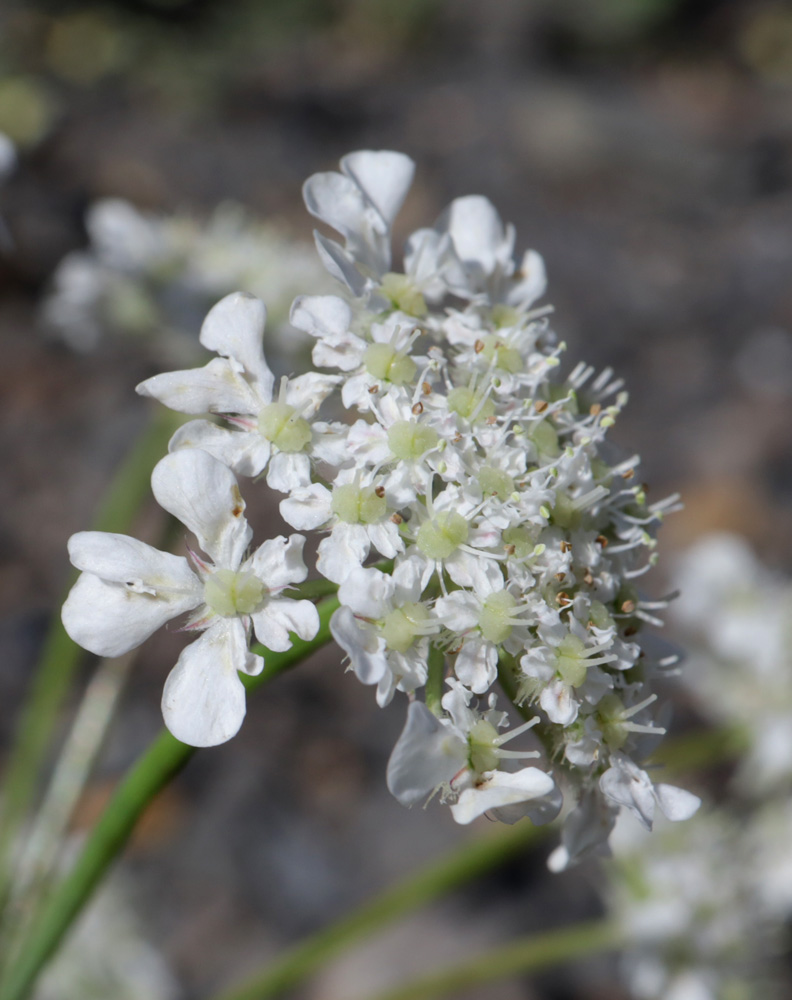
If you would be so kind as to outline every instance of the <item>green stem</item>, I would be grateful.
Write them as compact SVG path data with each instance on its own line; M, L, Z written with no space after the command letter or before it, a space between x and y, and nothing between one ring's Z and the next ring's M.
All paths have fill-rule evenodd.
M443 713L441 701L444 693L445 667L445 654L435 646L430 646L428 657L428 674L425 689L425 702L428 709L440 718Z
M39 972L58 946L66 932L115 858L122 850L142 813L156 795L181 769L195 752L195 748L182 744L164 730L131 770L116 791L90 835L74 867L53 892L34 922L29 935L16 960L8 971L0 987L0 1000L25 1000ZM320 628L315 638L309 641L296 639L290 650L279 653L267 652L264 670L258 677L245 679L247 689L257 688L301 661L330 640L329 620L339 601L331 597L319 605Z
M373 1000L429 1000L455 994L462 990L469 991L472 987L538 971L594 953L616 948L620 945L623 934L615 925L603 919L583 923L523 938L493 950L470 961L461 961L450 967L417 979L407 984L378 994Z
M319 931L278 958L262 972L248 981L217 996L214 1000L270 1000L299 985L325 963L349 947L406 914L419 908L488 871L496 868L540 839L545 831L528 823L521 823L463 846L449 857L431 863L414 875L361 906L346 917Z
M58 615L51 621L28 698L20 717L14 742L6 765L0 826L0 912L5 904L9 886L11 855L24 817L34 798L42 765L48 750L59 712L84 652L67 635ZM172 414L166 413L153 420L138 440L119 468L94 522L95 530L122 531L127 529L150 492L150 474L156 462L167 449L167 443L177 425Z

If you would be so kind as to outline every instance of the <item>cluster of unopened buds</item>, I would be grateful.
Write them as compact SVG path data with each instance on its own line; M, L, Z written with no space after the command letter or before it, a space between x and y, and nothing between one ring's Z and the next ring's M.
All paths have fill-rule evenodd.
M288 597L289 587L307 578L302 533L271 539L253 550L238 480L262 478L281 495L280 514L296 531L320 531L316 570L339 587L331 629L356 675L386 706L398 691L407 695L407 723L388 764L387 783L398 800L410 806L438 793L462 824L486 812L502 820L550 821L570 799L554 868L604 848L619 810L626 806L650 827L657 807L672 820L688 818L699 803L689 792L652 781L639 764L665 731L656 722L652 680L672 663L637 644L638 634L660 605L640 600L635 583L654 563L654 530L675 500L649 505L634 476L638 458L616 458L604 439L627 399L618 380L580 364L562 375L563 349L548 325L543 262L533 250L514 264L514 233L483 196L456 198L434 224L407 238L402 273L392 270L391 227L412 180L414 163L400 153L361 151L343 158L340 171L313 175L303 187L307 210L341 236L342 243L316 233L319 256L340 287L340 294L297 297L290 322L313 338L314 371L276 382L263 355L266 307L252 296L237 292L221 300L207 315L199 339L216 357L203 368L162 374L142 382L137 391L196 418L180 427L153 475L153 493L198 539L188 558L163 553L128 537L84 531L70 540L71 561L83 572L63 610L65 626L78 643L103 656L125 653L170 619L187 612L199 638L184 650L164 686L164 721L177 738L200 747L221 743L237 733L246 711L240 672L257 673L263 662L248 646L253 635L269 650L288 649L292 633L309 640L320 626L313 603ZM496 702L495 683L524 719L516 727Z

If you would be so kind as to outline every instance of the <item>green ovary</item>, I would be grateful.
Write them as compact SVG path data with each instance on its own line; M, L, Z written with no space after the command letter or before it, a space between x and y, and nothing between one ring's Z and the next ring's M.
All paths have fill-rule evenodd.
M564 683L572 687L578 687L584 683L587 673L587 663L585 657L586 647L582 640L571 634L565 637L557 648L556 657L556 669Z
M575 507L574 503L564 491L560 489L556 491L556 502L552 511L552 522L559 527L569 530L576 530L580 525L582 516L580 511Z
M479 774L483 772L497 769L499 758L497 753L496 744L498 737L497 731L493 725L484 719L480 719L471 729L468 736L469 754L469 763L472 770Z
M512 612L517 603L512 594L504 590L490 595L485 599L479 619L479 627L484 638L493 643L499 644L506 640L511 634L513 626L510 620Z
M597 718L601 728L604 742L611 750L620 750L629 736L629 730L624 724L624 706L620 698L616 695L611 693L601 698L597 711Z
M388 443L391 451L395 458L404 461L416 461L425 453L436 446L439 437L433 428L409 421L397 421L388 429Z
M515 490L514 482L511 476L507 473L494 467L485 465L479 471L478 476L478 480L485 495L495 495L500 499L504 499L510 496Z
M416 536L416 545L429 559L440 560L447 558L462 544L467 541L469 530L468 522L459 514L450 511L440 513L430 520L421 525Z
M306 420L298 416L294 407L282 402L273 402L262 409L258 419L259 432L283 452L295 453L300 452L311 439L311 428Z
M361 488L353 483L335 487L332 494L331 505L332 511L341 521L352 524L372 524L382 519L386 512L386 501L384 497L379 497L372 486Z
M518 525L507 529L503 533L502 537L505 544L514 547L514 554L517 559L523 559L533 552L536 544L536 540L532 533L526 528Z
M530 433L530 437L540 454L550 457L556 457L560 454L560 450L557 432L547 420L543 420L534 425Z
M496 410L495 405L489 397L482 402L482 396L471 388L462 386L450 390L447 397L448 409L469 421L475 413L475 420L485 420L495 414Z
M366 369L374 378L386 380L397 386L411 381L417 370L415 362L408 356L395 350L389 343L372 343L365 349L364 362Z
M523 360L519 351L496 335L490 334L483 339L482 355L489 363L495 359L495 368L514 374L523 370Z
M421 317L425 316L427 312L426 302L422 294L406 275L390 272L383 276L380 287L383 295L389 299L395 308L412 316Z
M252 573L220 569L211 574L204 584L204 601L216 613L224 617L233 617L239 614L251 614L261 603L265 594L264 584Z
M427 621L429 616L425 607L420 604L409 602L387 614L380 627L380 632L388 648L396 652L403 653L409 649L418 635L423 634L423 627Z

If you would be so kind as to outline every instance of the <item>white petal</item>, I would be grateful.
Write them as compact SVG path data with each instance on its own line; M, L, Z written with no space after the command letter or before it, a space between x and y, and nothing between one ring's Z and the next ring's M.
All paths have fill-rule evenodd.
M237 619L218 621L183 651L165 683L162 700L162 712L166 726L176 738L191 746L204 747L222 744L234 736L241 726L246 712L244 687L238 673L246 669L248 653L242 625Z
M498 657L497 648L491 643L480 638L472 638L465 642L456 659L454 669L459 680L477 694L481 694L487 691L497 678L497 667Z
M204 367L160 374L141 382L135 389L139 394L157 399L166 406L176 411L190 414L223 413L248 415L258 413L263 403L248 383L229 361L223 358L215 358Z
M368 529L369 538L373 546L383 557L391 559L404 550L404 542L399 533L397 525L388 520L384 522L370 525Z
M330 536L322 540L318 546L316 566L321 575L335 583L342 583L351 571L361 566L368 554L370 549L368 534L363 526L340 523L334 528Z
M266 403L271 402L274 377L264 360L263 349L263 339L267 313L264 304L257 298L245 292L234 292L220 300L208 313L201 328L200 341L206 348L233 360L242 366L252 381L262 400Z
M82 647L100 656L112 657L121 655L136 647L168 621L186 611L191 610L200 603L200 599L183 597L179 599L169 596L157 597L129 589L122 584L107 582L92 574L83 572L72 588L62 608L62 621L69 636Z
M394 748L387 767L387 785L392 794L405 806L410 806L422 800L439 786L450 781L465 766L467 755L467 746L421 702L413 701L409 706L405 727Z
M683 821L691 818L701 805L701 799L689 791L667 784L661 783L654 786L654 791L659 805L664 815L671 821Z
M294 490L291 495L280 502L279 509L282 517L291 526L301 530L314 530L327 522L332 517L331 504L331 492L319 483L303 487Z
M342 170L356 182L390 229L411 185L415 168L414 162L404 154L392 151L372 151L364 150L346 155L341 161Z
M271 457L268 468L266 480L269 487L281 493L289 493L310 483L311 470L309 457L304 453L294 453L278 452Z
M306 578L308 571L303 559L304 535L294 534L287 538L280 536L267 540L260 546L246 563L244 569L250 568L270 591L280 590L290 584L303 582Z
M555 786L552 778L538 768L529 767L513 773L501 771L488 772L485 781L475 787L465 789L460 795L458 801L450 807L455 821L460 824L467 824L489 810L512 805L545 796L553 792Z
M348 605L356 613L366 618L377 619L388 613L393 607L392 603L395 587L393 578L374 568L365 568L355 567L347 576L339 588L338 594L341 605Z
M72 563L77 569L91 573L106 581L127 585L131 590L167 599L193 599L203 594L200 582L184 557L162 552L133 537L108 532L84 531L71 536L68 543L69 555Z
M195 534L201 547L219 567L236 570L251 539L252 532L244 516L245 503L242 498L233 472L215 458L203 451L195 449L184 449L165 456L155 467L152 474L152 489L159 504L176 517Z
M383 234L386 230L385 222L373 205L367 202L359 186L349 177L336 172L325 172L315 174L308 178L303 186L303 196L306 207L310 213L333 228L348 239L358 233L377 227Z
M257 433L240 430L231 430L203 420L194 420L186 423L175 432L169 443L169 451L175 451L187 448L195 448L205 451L230 468L239 476L253 477L259 475L266 466L270 456L271 448L270 442Z
M290 321L293 326L320 340L328 338L335 339L349 334L352 318L350 307L344 300L336 296L329 295L325 296L298 296L291 307ZM361 339L352 334L355 340Z
M443 623L450 629L460 633L476 626L481 612L481 603L474 594L466 591L456 591L447 597L438 598L435 606L437 615Z
M573 697L571 689L560 680L554 680L542 691L539 701L551 721L559 725L566 726L574 722L578 715L579 707L577 700Z
M364 295L368 283L355 265L353 257L337 243L329 239L317 231L313 231L317 251L322 262L329 274L348 288L356 298Z
M303 417L310 420L315 414L323 402L341 380L341 376L324 374L313 372L309 372L288 381L286 396L286 402L300 411Z
M498 264L508 259L511 253L511 243L498 213L486 197L473 195L455 199L445 211L438 228L444 228L451 234L458 257L467 265L478 264L484 275L491 275Z
M526 309L545 293L547 284L545 265L542 257L536 251L530 250L524 254L519 271L520 278L509 291L506 300L508 305L521 309Z
M309 600L278 599L269 601L262 610L254 613L252 617L255 633L260 642L270 650L279 652L290 649L293 643L289 633L295 633L300 639L311 640L318 631L320 622L315 605Z
M599 786L603 794L615 804L629 808L647 829L652 829L656 799L651 781L646 773L621 754L613 754L612 765L600 778Z
M349 656L352 668L359 680L365 684L377 684L388 670L388 665L384 650L384 643L370 625L359 621L349 607L341 606L333 615L330 622L330 629L334 639Z

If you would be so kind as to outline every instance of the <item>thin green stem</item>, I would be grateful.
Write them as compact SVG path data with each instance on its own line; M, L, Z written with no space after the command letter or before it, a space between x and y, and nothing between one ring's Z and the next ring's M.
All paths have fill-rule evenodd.
M619 947L624 933L613 924L603 919L583 923L526 937L490 951L470 961L462 961L452 966L377 995L371 1000L433 1000L484 984L542 970L592 954Z
M116 791L88 838L74 867L55 889L33 923L30 933L17 958L8 970L0 988L0 1000L25 1000L38 974L60 943L66 932L113 861L122 850L142 813L152 800L183 767L195 752L195 748L182 744L164 730L130 771ZM328 598L319 605L320 628L315 638L309 641L296 639L288 651L277 653L267 651L264 670L258 677L245 678L246 688L255 689L306 658L330 640L329 619L338 604L337 598Z
M9 957L16 953L27 935L30 922L53 882L65 831L100 750L122 690L135 656L133 652L121 657L101 662L87 688L67 738L62 748L45 796L34 822L29 827L13 873L0 948L0 969L6 966Z
M387 890L373 900L364 904L347 916L322 929L278 958L258 975L218 996L213 1000L270 1000L299 985L330 959L399 918L439 898L450 891L499 866L537 842L544 834L544 830L526 823L516 825L466 844L449 856L433 862L406 880Z
M27 702L21 714L5 771L0 824L0 912L7 899L12 852L23 820L34 798L43 762L48 750L62 704L72 684L77 667L84 653L67 635L58 615L52 620L45 640ZM157 461L166 450L168 440L177 426L171 413L157 415L140 437L117 471L94 522L95 530L122 531L127 529L150 492L150 473Z

